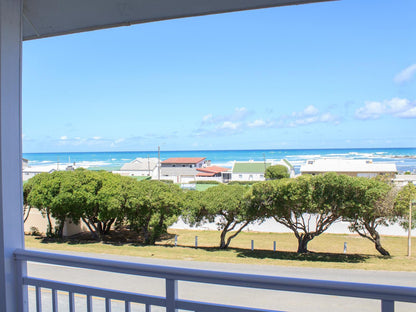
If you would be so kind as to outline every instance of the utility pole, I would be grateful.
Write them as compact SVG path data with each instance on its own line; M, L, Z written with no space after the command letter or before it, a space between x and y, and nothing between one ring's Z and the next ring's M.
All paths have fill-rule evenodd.
M414 201L415 200L410 199L409 202L409 208L408 231L408 257L411 257L411 238L412 220L412 205Z
M158 146L158 179L160 182L160 172L161 172L160 168L161 164L160 159L160 146Z

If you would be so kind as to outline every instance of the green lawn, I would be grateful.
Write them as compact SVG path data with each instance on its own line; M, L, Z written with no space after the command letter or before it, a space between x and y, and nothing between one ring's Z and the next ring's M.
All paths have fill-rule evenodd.
M403 271L416 271L416 238L412 242L412 258L407 258L407 237L384 236L382 240L383 246L391 253L392 257L380 257L371 242L356 235L330 234L323 234L310 242L309 249L311 253L303 255L296 254L297 241L292 234L284 233L272 233L244 232L239 234L233 241L230 248L226 250L217 249L219 238L219 232L211 231L169 230L169 235L155 246L145 246L129 243L123 243L67 240L63 241L49 241L33 236L26 236L26 247L48 249L111 254L119 254L133 256L195 261L222 262L267 265L274 265L352 269ZM174 235L178 235L178 246L174 247ZM347 242L348 249L346 254L343 253L344 242ZM198 249L194 248L196 234L198 238ZM255 251L251 251L251 240L254 240ZM273 241L276 241L277 252L273 252Z

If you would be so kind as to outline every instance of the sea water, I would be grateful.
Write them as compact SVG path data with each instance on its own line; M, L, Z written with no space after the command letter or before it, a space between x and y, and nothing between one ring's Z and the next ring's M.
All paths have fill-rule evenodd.
M160 151L160 157L162 161L171 157L206 157L214 165L222 166L231 168L234 161L263 161L269 159L287 159L294 167L296 172L299 173L300 166L307 160L323 158L371 159L376 162L394 162L399 172L410 171L416 171L416 148L370 148L366 149L359 148L355 149L288 149L276 150L272 149L256 150L200 150L178 151ZM96 169L117 170L124 164L129 162L137 158L158 157L158 153L156 149L155 151L137 151L115 152L82 152L38 153L24 153L23 157L29 160L29 166L60 164L63 166L74 163L79 166L91 169Z

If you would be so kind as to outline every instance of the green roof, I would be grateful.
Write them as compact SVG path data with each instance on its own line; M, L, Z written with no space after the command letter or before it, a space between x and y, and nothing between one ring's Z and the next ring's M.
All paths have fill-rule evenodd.
M235 163L233 169L232 173L264 173L266 168L272 165L270 164L272 163L254 162L247 162L243 163Z

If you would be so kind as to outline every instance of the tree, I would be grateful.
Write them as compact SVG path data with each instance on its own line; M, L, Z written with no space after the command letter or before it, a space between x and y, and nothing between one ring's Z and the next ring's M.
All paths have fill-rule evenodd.
M177 185L164 183L159 181L143 181L132 184L124 209L127 222L131 229L142 235L143 235L145 244L154 244L163 234L167 232L167 228L176 221L181 211L183 204L183 191Z
M286 166L282 165L273 165L275 166L270 166L266 169L265 174L265 178L268 180L272 180L279 179L288 178L291 176L290 175Z
M95 236L100 239L109 232L113 224L116 222L117 218L123 219L123 206L125 203L125 193L123 190L125 178L105 171L101 171L95 172L82 169L78 169L74 171L74 181L73 179L72 194L68 198L72 203L72 215L74 220L81 219Z
M357 177L353 179L353 186L351 192L350 204L343 214L345 221L351 221L350 230L357 232L360 236L366 238L374 243L376 250L383 255L388 256L391 254L381 245L381 238L377 228L380 226L386 226L396 220L399 211L394 206L394 201L397 193L397 189L392 187L386 182L376 179L370 179L362 177Z
M31 178L31 183L30 187L26 188L27 195L26 200L27 205L35 207L46 217L48 221L48 225L46 233L47 236L53 236L53 228L51 219L50 212L51 203L53 198L57 192L57 190L50 187L50 175L47 173L41 173Z
M399 191L395 200L395 207L399 214L404 217L400 220L400 224L406 231L409 227L409 205L412 205L412 202L416 201L416 186L412 183L408 183ZM411 227L412 229L416 228L416 209L412 209L412 222Z
M251 207L252 213L256 213L263 219L271 217L277 222L289 228L294 234L298 241L297 253L304 253L308 252L308 244L312 239L326 231L330 225L339 220L342 212L347 202L346 197L350 182L350 177L343 175L339 175L332 173L316 176L301 176L295 179L286 179L267 181L255 184L250 195Z
M232 239L236 237L254 218L248 215L248 208L245 195L249 188L241 185L225 185L221 184L210 188L202 192L189 192L187 204L187 213L185 218L189 224L202 224L208 222L216 222L219 231L221 231L219 248L224 249L228 247ZM234 231L234 233L230 235L230 231Z
M23 185L23 205L24 210L23 214L24 218L24 222L26 222L30 214L31 208L33 207L29 204L28 200L28 196L30 193L33 187L34 183L34 179L29 179Z

